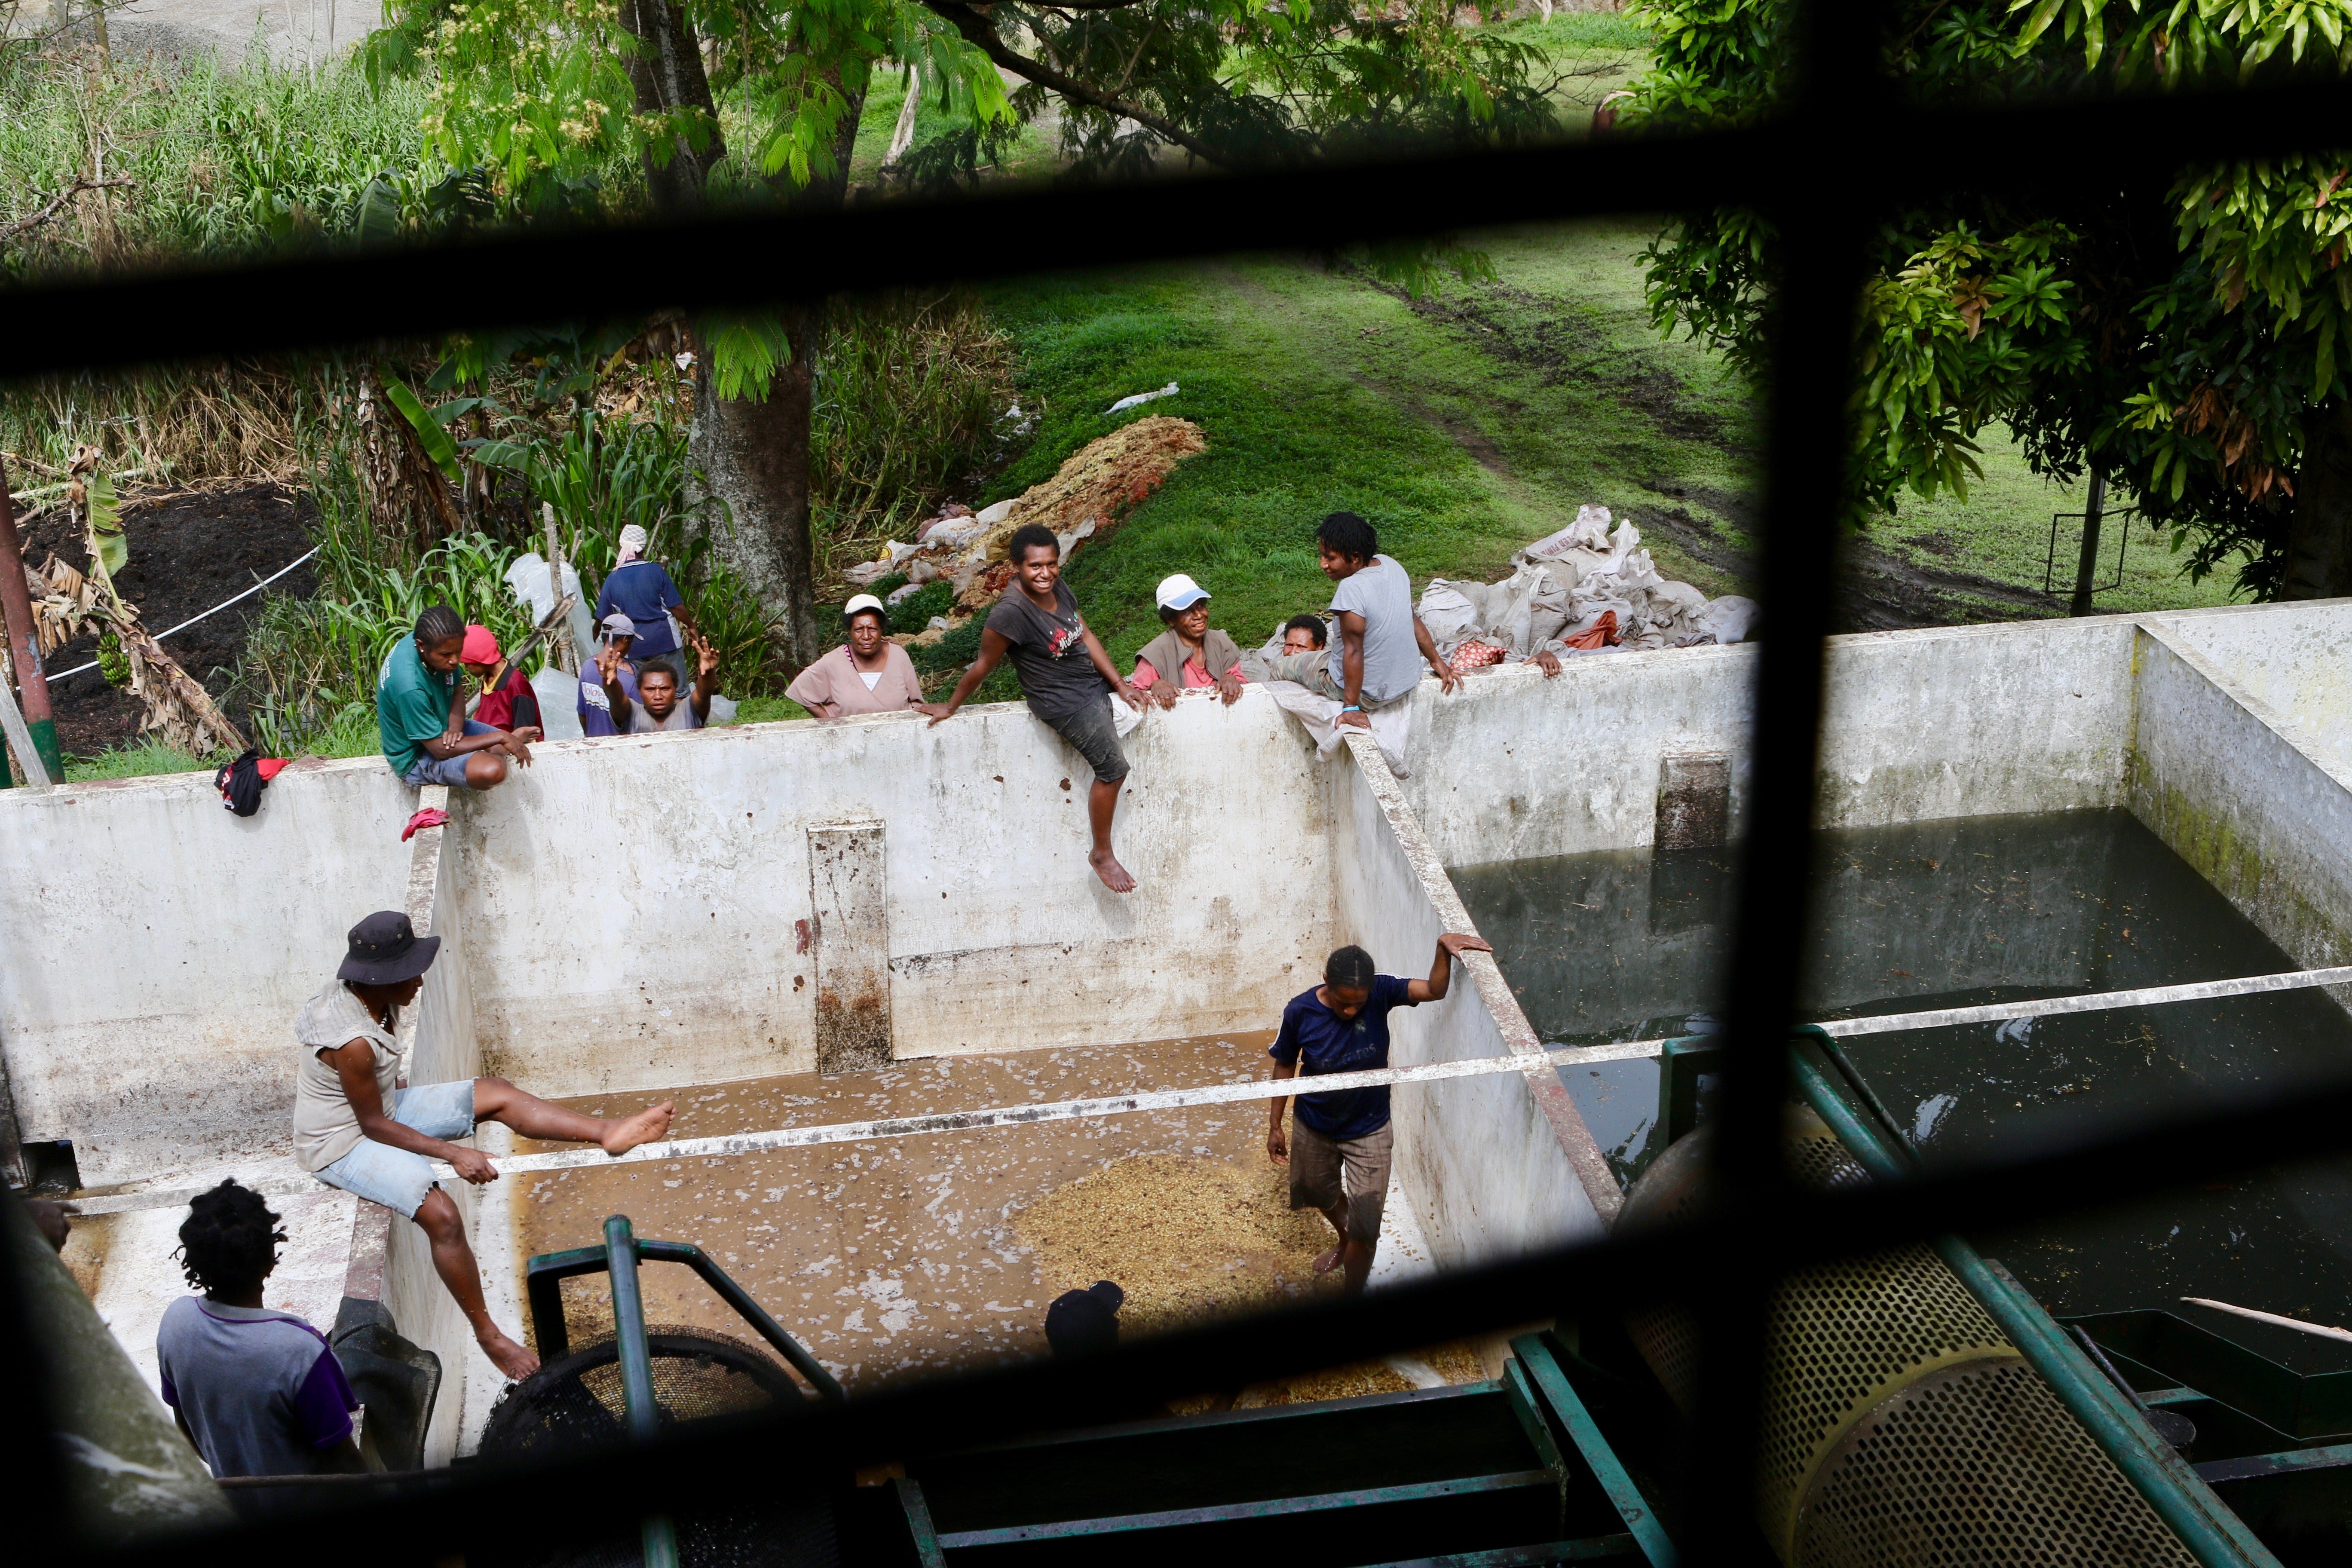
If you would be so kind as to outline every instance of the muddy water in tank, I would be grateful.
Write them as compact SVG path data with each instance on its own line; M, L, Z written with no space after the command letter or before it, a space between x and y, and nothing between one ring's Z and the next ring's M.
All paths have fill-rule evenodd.
M1962 820L1826 834L1808 942L1807 1016L1822 1020L2146 987L2299 967L2126 812L2092 812ZM1930 1160L1989 1154L2352 1071L2352 1020L2322 993L2307 991L1862 1037L1845 1048ZM2305 1371L2352 1365L2347 1347L2179 1305L2181 1295L2208 1296L2331 1324L2352 1325L2352 1161L2337 1159L2166 1194L2130 1207L1972 1239L2011 1266L2056 1314L2165 1305ZM1453 876L1537 1030L1554 1044L1600 1044L1705 1029L1731 948L1731 857L1719 851L1587 855L1461 869ZM1562 1072L1622 1179L1654 1153L1655 1067L1637 1060Z

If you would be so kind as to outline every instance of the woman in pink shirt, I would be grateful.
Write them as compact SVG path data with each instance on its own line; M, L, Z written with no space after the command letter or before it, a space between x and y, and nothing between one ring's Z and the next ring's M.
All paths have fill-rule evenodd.
M1129 684L1165 709L1171 708L1181 690L1215 688L1230 706L1241 694L1240 652L1226 633L1209 627L1209 595L1188 574L1177 574L1161 581L1156 594L1160 617L1168 629L1141 650Z
M910 710L923 701L919 678L904 647L887 639L886 606L875 595L859 594L844 607L847 638L845 645L825 654L804 668L788 687L786 695L818 718Z

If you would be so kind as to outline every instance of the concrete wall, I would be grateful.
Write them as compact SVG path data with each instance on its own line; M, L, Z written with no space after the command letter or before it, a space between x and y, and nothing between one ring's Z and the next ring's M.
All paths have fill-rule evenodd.
M1291 786L1311 764L1307 745L1266 697L1252 692L1233 709L1198 699L1150 717L1126 744L1133 770L1117 817L1117 847L1141 887L1123 899L1102 889L1086 864L1087 769L1078 756L1018 705L983 705L933 728L908 714L547 745L535 766L488 797L458 803L469 959L484 1058L491 1068L547 1095L632 1090L813 1070L816 969L795 925L813 916L808 828L867 819L885 824L892 1024L899 1057L1147 1039L1265 1026L1328 949L1330 853L1320 793Z
M242 819L226 811L206 773L74 785L50 793L0 792L0 1038L25 1139L73 1139L85 1184L102 1186L235 1162L286 1146L292 1098L292 1016L341 959L346 928L366 911L401 903L407 854L397 837L415 801L377 759L299 764L278 776L258 816Z
M1405 795L1445 864L1472 864L1643 846L1651 843L1661 758L1670 752L1746 752L1754 649L1710 647L1637 655L1570 658L1560 677L1548 680L1529 666L1481 673L1449 695L1426 679L1415 696ZM1733 822L1740 821L1745 803L1744 769L1733 768Z
M1826 826L1852 826L2120 805L2131 701L2129 616L1861 635L1832 638L1821 771L1821 821ZM1525 666L1478 676L1450 696L1427 680L1417 694L1407 794L1445 863L1465 865L1650 846L1653 841L1662 759L1677 752L1718 752L1731 756L1731 825L1736 835L1744 824L1756 648L1745 646L1572 658L1553 680Z
M1593 1141L1549 1063L1525 1077L1499 1075L1402 1087L1392 1091L1395 1173L1440 1266L1456 1266L1599 1237L1614 1215L1618 1193ZM1408 978L1428 974L1439 933L1476 931L1397 782L1370 740L1351 739L1327 777L1335 843L1348 847L1334 868L1335 945L1350 941L1365 947L1383 972ZM1392 1065L1409 1066L1541 1049L1491 956L1465 954L1445 1000L1391 1014Z
M2352 771L2325 758L2312 731L2239 686L2174 626L2152 623L2140 627L2137 650L2137 721L2129 784L2132 811L2302 965L2317 968L2352 963ZM2352 988L2336 988L2338 1002L2352 1001Z
M475 1079L483 1073L475 1025L462 889L451 835L455 825L420 831L413 841L404 908L419 935L439 935L443 945L400 1029L404 1084L415 1087ZM478 1352L469 1325L434 1268L428 1244L420 1227L374 1205L362 1205L356 1221L355 1251L381 1242L383 1261L378 1296L402 1336L439 1356L445 1379L425 1434L425 1464L446 1465L457 1448L467 1389L500 1387L495 1370ZM469 1184L445 1183L477 1242L486 1274L499 1272L511 1263L497 1250L479 1246L478 1194ZM422 792L421 805L446 805L446 791L436 786Z
M2347 652L2352 648L2352 600L2237 607L2148 620L2178 645L2201 655L2234 686L2299 727L2304 742L2338 770L2352 768L2352 680L2347 680Z

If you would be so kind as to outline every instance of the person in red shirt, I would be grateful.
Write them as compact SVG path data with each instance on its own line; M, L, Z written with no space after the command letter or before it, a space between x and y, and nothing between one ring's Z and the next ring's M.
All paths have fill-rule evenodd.
M541 717L536 693L520 668L507 664L494 633L486 626L477 624L467 626L460 658L484 693L472 717L478 722L509 731L523 727L540 728Z

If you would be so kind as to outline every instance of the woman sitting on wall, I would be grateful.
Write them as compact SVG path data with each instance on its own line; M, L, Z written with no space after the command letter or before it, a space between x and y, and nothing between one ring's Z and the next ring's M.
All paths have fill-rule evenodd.
M843 612L848 642L813 662L793 679L785 694L816 717L830 719L856 714L910 710L924 700L917 674L904 647L887 639L887 612L881 600L871 595L859 595L850 600Z

